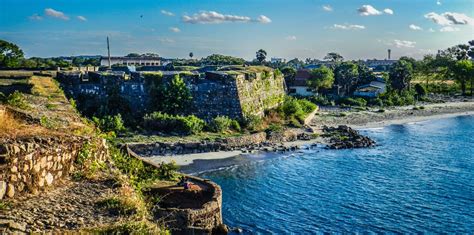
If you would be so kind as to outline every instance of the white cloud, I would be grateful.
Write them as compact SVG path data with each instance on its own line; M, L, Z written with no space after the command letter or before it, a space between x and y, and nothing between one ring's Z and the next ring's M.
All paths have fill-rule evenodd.
M455 32L460 31L460 29L456 27L448 26L446 26L442 28L441 27L440 32Z
M29 19L32 20L41 20L44 18L38 14L34 14L30 16Z
M46 15L50 16L51 17L60 19L65 20L69 20L69 17L64 14L63 12L55 10L51 8L46 8L44 11Z
M170 29L169 27L170 31L177 33L181 32L181 30L179 28L175 27L170 27Z
M358 9L359 14L363 16L377 15L381 15L383 13L381 12L373 7L374 6L368 5L364 5Z
M409 25L409 28L412 30L419 31L423 30L421 27L413 24Z
M436 31L432 28L431 28L427 31L431 32L435 32Z
M323 5L322 8L323 10L329 12L333 11L333 8L329 5Z
M361 25L351 24L346 24L342 25L338 24L334 24L332 28L334 29L351 30L360 30L365 29L365 26Z
M81 21L87 21L87 18L83 16L77 16L77 19Z
M297 40L296 36L292 35L289 36L288 37L287 35L286 40L293 41Z
M430 13L424 15L424 17L431 20L435 23L442 26L457 25L474 25L474 19L466 15L461 13L451 12L446 12L442 14L438 14L434 12L430 12Z
M161 12L161 14L168 16L175 16L175 14L169 11L163 10L159 11Z
M384 13L391 15L395 14L394 13L392 9L386 8L385 10L384 8Z
M442 2L439 0L437 0L436 4L438 5L442 5Z
M199 24L216 24L228 22L244 22L242 23L256 22L265 24L271 22L271 19L261 14L258 18L254 19L247 16L230 15L226 15L213 11L201 11L201 12L194 14L191 16L185 15L181 18L184 23Z
M257 19L258 22L264 24L271 23L272 21L271 19L264 15L260 15Z
M397 47L398 48L404 48L402 47L409 48L414 48L416 43L417 42L412 41L402 40L395 39L394 41L393 39L393 45Z

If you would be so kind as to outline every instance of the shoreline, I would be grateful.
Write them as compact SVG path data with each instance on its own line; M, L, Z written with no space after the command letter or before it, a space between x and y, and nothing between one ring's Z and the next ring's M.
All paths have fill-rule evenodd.
M373 113L377 118L363 117L364 124L360 122L360 118L353 123L347 122L351 115L358 115L360 112L354 112L344 118L346 122L342 121L337 124L328 124L333 126L342 125L346 125L352 128L359 130L384 127L392 125L400 125L409 123L413 123L463 116L474 116L474 102L455 102L449 103L426 105L426 109L420 110L418 114L414 114L415 110L413 110L409 107L404 107L401 109L391 109L384 113ZM187 154L167 156L157 156L145 157L150 161L157 163L164 162L170 162L175 161L176 164L185 169L189 169L196 165L198 170L193 173L226 167L235 165L235 161L242 162L244 158L248 158L248 156L275 153L273 152L257 151L248 153L244 153L238 149L234 151L227 151ZM310 145L316 144L319 146L326 144L323 138L319 137L311 140L299 140L291 142L285 142L282 144L288 147L293 146L298 149L309 148ZM206 164L210 165L209 169L201 169L200 165ZM461 110L452 110L453 106L457 108L461 107ZM318 125L326 125L327 122L322 122ZM318 121L318 115L312 122ZM335 121L339 121L337 118ZM315 124L313 127L317 127Z

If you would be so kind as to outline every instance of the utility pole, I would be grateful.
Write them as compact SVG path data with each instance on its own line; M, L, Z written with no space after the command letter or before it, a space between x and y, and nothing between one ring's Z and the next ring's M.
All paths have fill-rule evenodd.
M109 38L107 35L107 44L108 56L108 60L109 70L111 70L111 62L110 49L109 42Z

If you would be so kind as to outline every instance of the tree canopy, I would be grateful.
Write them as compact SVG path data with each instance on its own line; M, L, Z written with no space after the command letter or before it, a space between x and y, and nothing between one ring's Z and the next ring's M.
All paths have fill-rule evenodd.
M230 56L221 55L217 54L214 54L207 57L202 60L203 64L208 65L242 65L246 62L245 61L244 59Z
M410 88L410 83L413 77L413 66L411 62L406 60L400 60L393 64L390 69L389 76L391 88L399 92L401 92Z
M22 50L15 44L0 39L0 67L5 68L15 68L20 66L20 63L22 59L23 61L24 54Z
M359 83L358 82L359 77L358 68L357 64L355 64L351 62L344 62L336 66L334 73L335 75L335 80L334 84L335 84L338 90L338 94L343 95L347 95L351 93L355 88L355 85Z
M329 89L333 86L334 80L334 75L333 71L329 68L325 66L315 69L311 70L310 72L311 76L309 80L307 82L310 87L318 91L321 91L321 89Z
M342 62L344 60L343 56L342 56L339 54L335 52L331 52L327 54L324 58L324 60L326 60L334 62Z
M265 61L267 54L267 52L265 50L261 49L257 51L256 54L256 58L261 64L264 60Z

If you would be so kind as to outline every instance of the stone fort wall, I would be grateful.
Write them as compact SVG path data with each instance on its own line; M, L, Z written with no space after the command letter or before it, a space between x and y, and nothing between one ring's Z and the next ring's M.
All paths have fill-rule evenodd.
M283 101L285 94L285 87L283 75L272 72L259 72L250 74L215 72L207 72L202 78L195 74L191 75L181 74L191 92L193 98L191 107L184 111L189 114L193 114L205 120L210 120L217 116L227 116L233 119L241 119L252 115L263 116L265 110L273 108L277 106ZM97 73L89 73L88 79L84 79L84 76L77 73L58 73L58 79L61 83L66 93L76 99L80 95L94 95L98 97L107 97L110 87L116 87L121 96L127 100L133 112L148 113L147 109L149 102L149 96L147 86L141 74L137 73L126 79L126 73L117 73L99 76ZM168 79L176 74L164 75Z
M29 137L4 140L0 142L0 199L6 197L13 198L30 193L37 194L60 184L62 179L69 177L69 174L74 171L74 163L84 144L93 142L97 142L98 148L92 157L100 161L105 159L108 153L107 147L105 141L72 136L60 136L55 137Z

